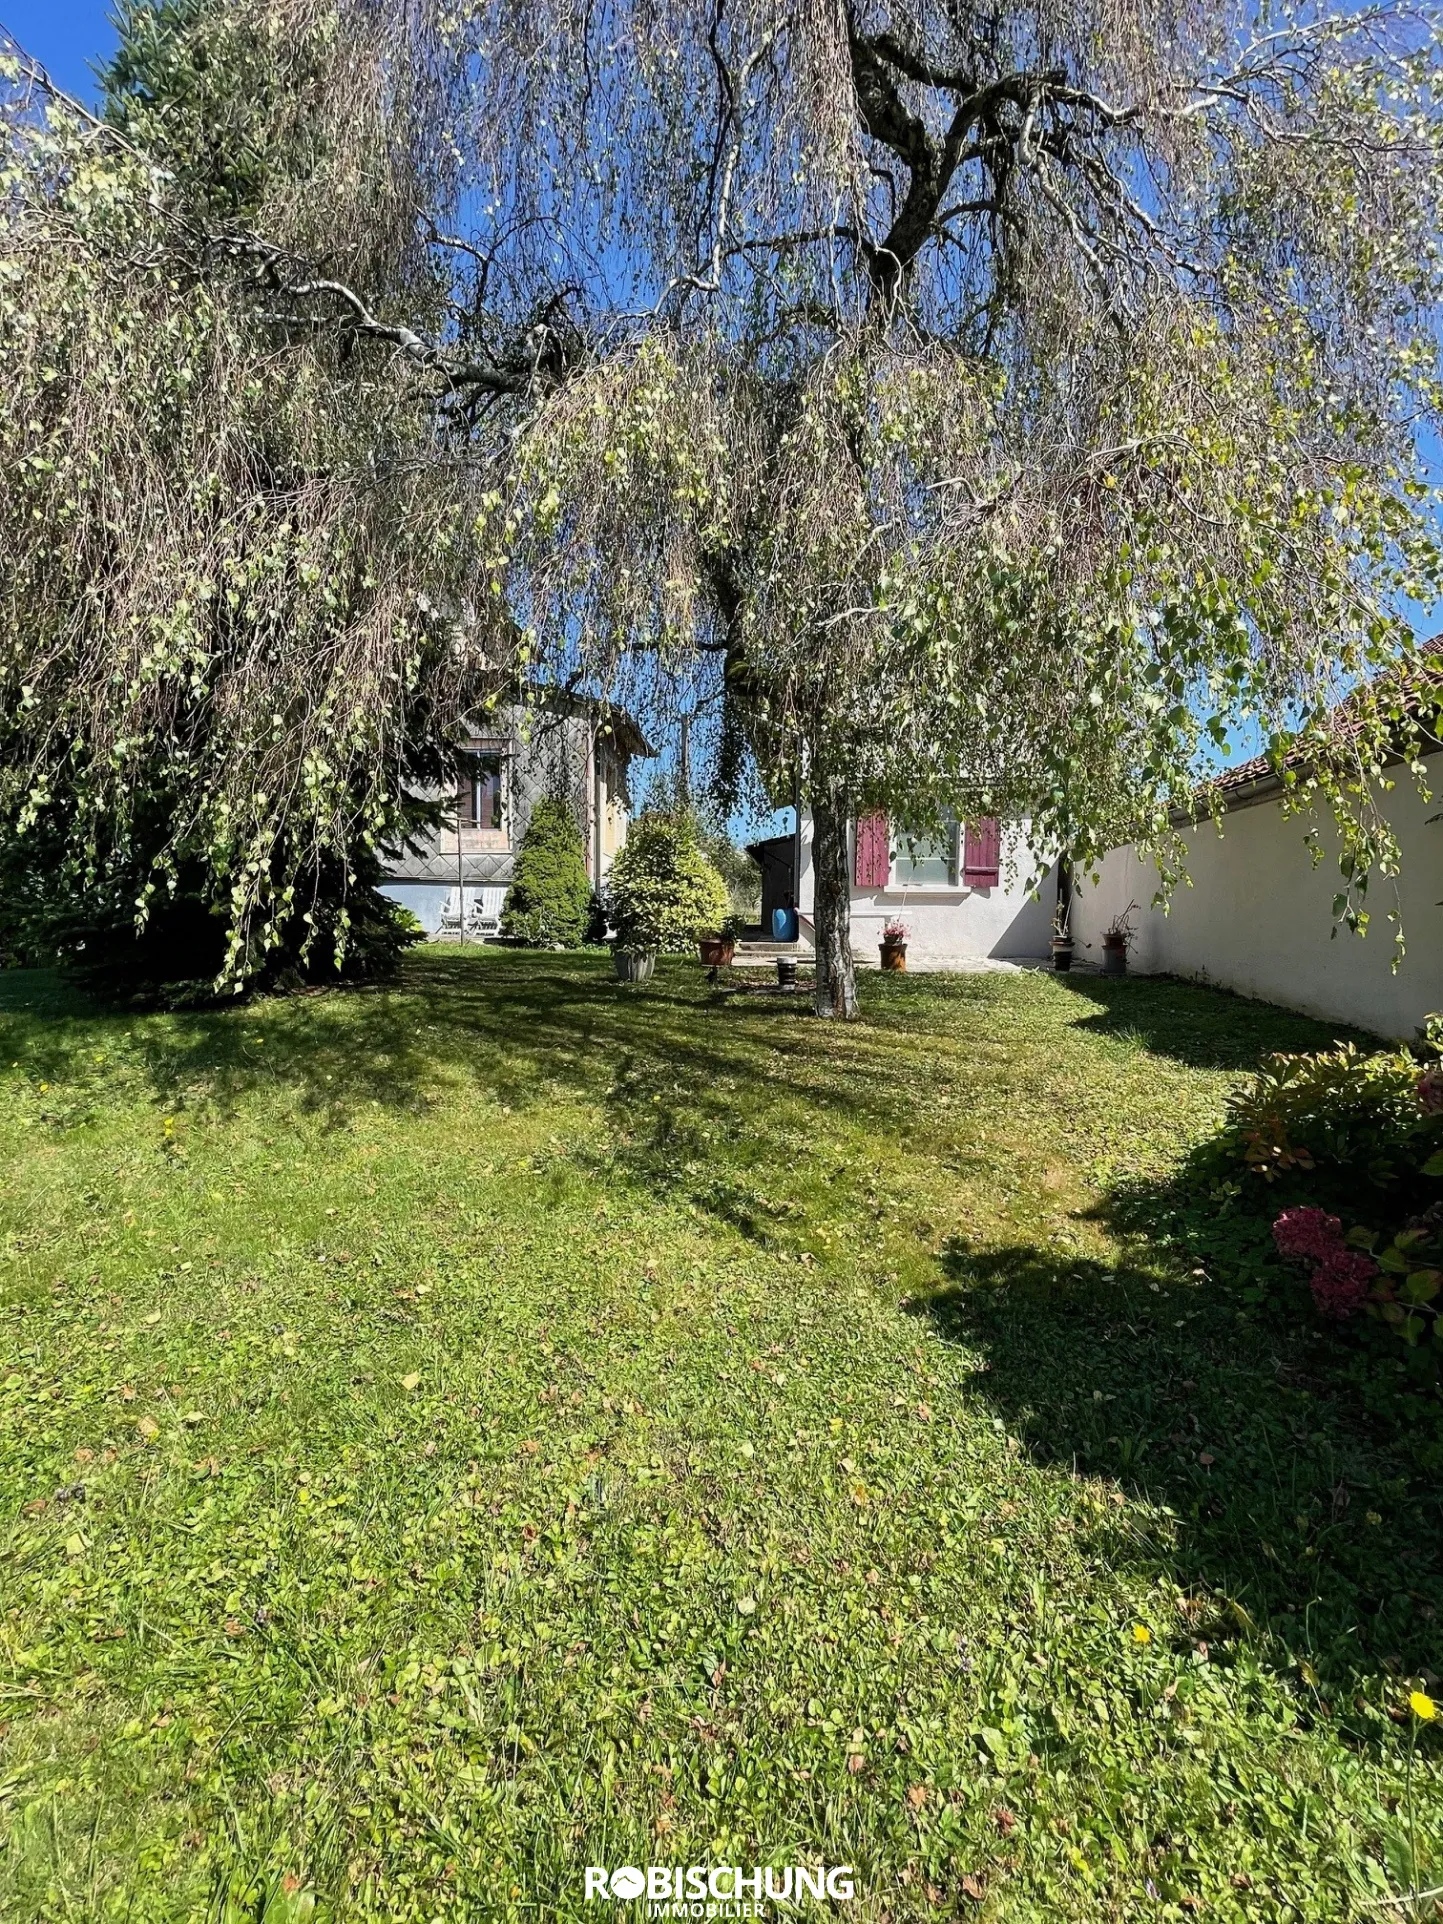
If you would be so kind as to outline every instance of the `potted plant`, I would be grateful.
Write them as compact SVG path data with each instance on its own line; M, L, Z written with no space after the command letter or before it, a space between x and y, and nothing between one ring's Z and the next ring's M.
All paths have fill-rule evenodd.
M1114 976L1126 975L1128 951L1135 937L1134 919L1138 912L1138 905L1133 901L1126 909L1116 916L1103 933L1103 974Z
M613 953L616 975L622 982L643 983L651 979L657 953L686 953L698 941L698 931L722 928L729 903L724 882L700 848L694 820L684 812L645 812L632 827L613 863L608 879L607 908L614 930Z
M1050 947L1053 967L1056 972L1069 972L1071 967L1074 951L1074 942L1070 929L1068 904L1059 903L1053 919Z
M729 916L714 930L699 932L697 939L701 963L711 969L731 966L734 956L737 931L736 919Z
M618 942L611 947L616 978L623 983L641 984L650 980L653 974L656 958L656 951L623 947Z
M906 972L906 954L909 931L907 924L899 919L892 919L884 927L880 948L881 969L891 972Z

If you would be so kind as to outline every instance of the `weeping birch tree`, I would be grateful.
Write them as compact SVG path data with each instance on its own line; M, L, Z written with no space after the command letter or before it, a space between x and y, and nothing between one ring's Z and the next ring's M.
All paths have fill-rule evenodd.
M1189 804L1207 753L1250 724L1279 759L1312 731L1319 736L1303 789L1339 815L1355 885L1395 853L1368 800L1366 775L1418 714L1397 673L1412 643L1400 606L1435 594L1438 556L1418 438L1437 417L1439 164L1436 19L1412 7L1238 9L1199 5L772 4L510 8L502 0L476 17L476 46L491 49L475 108L476 156L493 203L486 246L521 279L546 278L589 349L573 380L543 398L518 438L495 504L512 606L537 637L611 665L639 647L714 658L746 740L783 795L795 774L814 819L819 1012L853 1013L846 830L858 808L881 803L920 827L948 812L1029 815L1035 837L1085 862L1133 836L1176 864L1170 817ZM1320 732L1331 702L1387 667L1344 746Z
M819 1012L855 1012L847 923L848 822L879 804L919 830L947 815L1027 815L1035 838L1085 862L1133 837L1176 868L1172 818L1237 726L1254 727L1277 761L1304 745L1296 800L1333 810L1345 833L1345 914L1363 925L1362 882L1396 859L1368 777L1424 726L1404 609L1437 591L1434 504L1420 452L1438 422L1438 21L1416 6L1234 8L1220 4L881 4L879 0L494 0L443 9L346 0L257 0L199 18L276 76L273 94L249 90L229 200L188 186L186 118L129 87L109 130L18 120L5 239L7 313L29 315L83 256L98 308L143 287L147 378L164 365L166 316L216 311L232 358L189 371L178 418L232 426L243 395L274 442L275 423L333 421L345 456L303 464L346 480L328 530L376 529L359 625L438 729L463 667L622 696L642 687L721 693L727 728L781 798L797 783L814 820ZM383 815L399 788L380 684L355 682L344 755L316 754L303 726L351 684L315 680L316 647L283 638L307 572L278 565L269 587L267 674L299 689L287 711L266 680L241 686L206 628L205 715L269 721L275 772L263 785L229 776L208 732L169 809L205 794L214 873L231 874L239 820L258 882L229 911L237 942L283 915L298 864L338 845L356 793ZM114 739L135 740L119 687L152 687L109 653L68 680L79 588L43 632L8 602L12 689L30 691L3 753L17 822L80 744L100 821L123 795ZM36 329L9 322L6 459L32 492L2 530L31 582L127 583L124 661L157 644L134 608L157 542L118 513L81 557L87 522L34 515L59 487L27 468L55 393ZM449 643L382 642L401 607L465 609ZM213 524L188 499L171 558L199 554ZM93 402L95 449L125 413L113 394ZM1346 740L1321 725L1343 691L1355 691ZM179 703L191 657L179 651L159 679ZM95 350L80 301L70 303L66 338ZM119 171L132 230L107 230ZM108 184L77 196L77 150ZM178 478L157 441L157 502Z

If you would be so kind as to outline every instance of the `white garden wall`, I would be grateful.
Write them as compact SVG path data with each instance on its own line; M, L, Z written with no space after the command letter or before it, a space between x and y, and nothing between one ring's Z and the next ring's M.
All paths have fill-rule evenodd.
M1222 834L1208 821L1185 830L1191 884L1178 887L1167 913L1149 907L1159 878L1129 845L1106 856L1097 885L1080 878L1075 892L1073 928L1080 958L1101 961L1101 935L1111 919L1134 900L1140 907L1130 969L1178 974L1394 1038L1410 1038L1426 1015L1443 1007L1443 824L1429 821L1443 801L1425 802L1401 769L1394 789L1380 798L1400 843L1402 873L1393 881L1375 877L1367 898L1373 922L1365 938L1333 929L1332 900L1340 885L1336 838L1329 823L1321 835L1325 859L1315 868L1304 840L1308 818L1285 818L1276 799L1235 807L1223 817ZM1393 928L1386 911L1400 907L1408 950L1396 974L1391 972ZM1428 764L1436 784L1443 772L1436 759Z

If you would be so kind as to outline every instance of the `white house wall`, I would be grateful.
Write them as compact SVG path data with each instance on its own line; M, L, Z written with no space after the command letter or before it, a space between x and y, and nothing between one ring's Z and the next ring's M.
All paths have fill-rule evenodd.
M1394 1038L1410 1038L1425 1016L1443 1006L1443 822L1428 822L1443 804L1425 802L1401 770L1396 787L1380 798L1400 843L1401 871L1395 882L1376 877L1367 896L1373 922L1365 938L1333 930L1332 898L1340 886L1336 837L1329 824L1321 836L1325 859L1315 868L1305 843L1306 817L1284 818L1277 800L1232 809L1223 818L1221 837L1210 821L1185 830L1191 884L1178 886L1167 914L1149 906L1158 885L1157 871L1128 845L1105 857L1097 885L1079 877L1075 892L1073 927L1080 957L1100 961L1102 931L1132 901L1141 905L1129 968L1189 977ZM1391 972L1393 928L1386 911L1400 905L1408 950L1396 974Z
M908 969L946 969L983 959L1037 959L1047 956L1056 892L1056 867L1030 852L1024 830L1003 828L999 884L992 888L896 886L878 890L851 889L851 939L859 963L876 962L884 924L897 918L909 928ZM813 917L815 897L811 818L802 815L798 902L803 917Z

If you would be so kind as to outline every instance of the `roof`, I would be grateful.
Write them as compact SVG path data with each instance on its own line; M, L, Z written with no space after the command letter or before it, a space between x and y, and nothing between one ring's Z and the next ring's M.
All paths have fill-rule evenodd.
M602 710L597 725L597 735L607 737L620 754L628 758L651 758L658 752L648 741L636 720L627 711L593 702L591 711Z
M528 706L559 716L584 719L594 727L598 737L605 738L623 758L651 758L657 752L647 740L638 722L626 711L600 698L534 682L524 694L517 694L506 706L513 711Z
M745 853L760 866L765 866L767 862L785 856L789 859L795 844L795 834L789 833L762 839L745 846Z
M1269 798L1283 787L1285 771L1306 765L1310 745L1299 742L1278 764L1266 754L1255 757L1224 771L1198 789L1196 800L1205 807L1212 797L1220 797L1225 810ZM1401 687L1406 712L1414 719L1422 719L1427 740L1423 752L1432 754L1443 745L1428 725L1443 707L1443 634L1423 643L1417 663L1409 671ZM1362 721L1356 696L1350 694L1331 711L1326 724L1328 735L1345 742L1357 734Z

